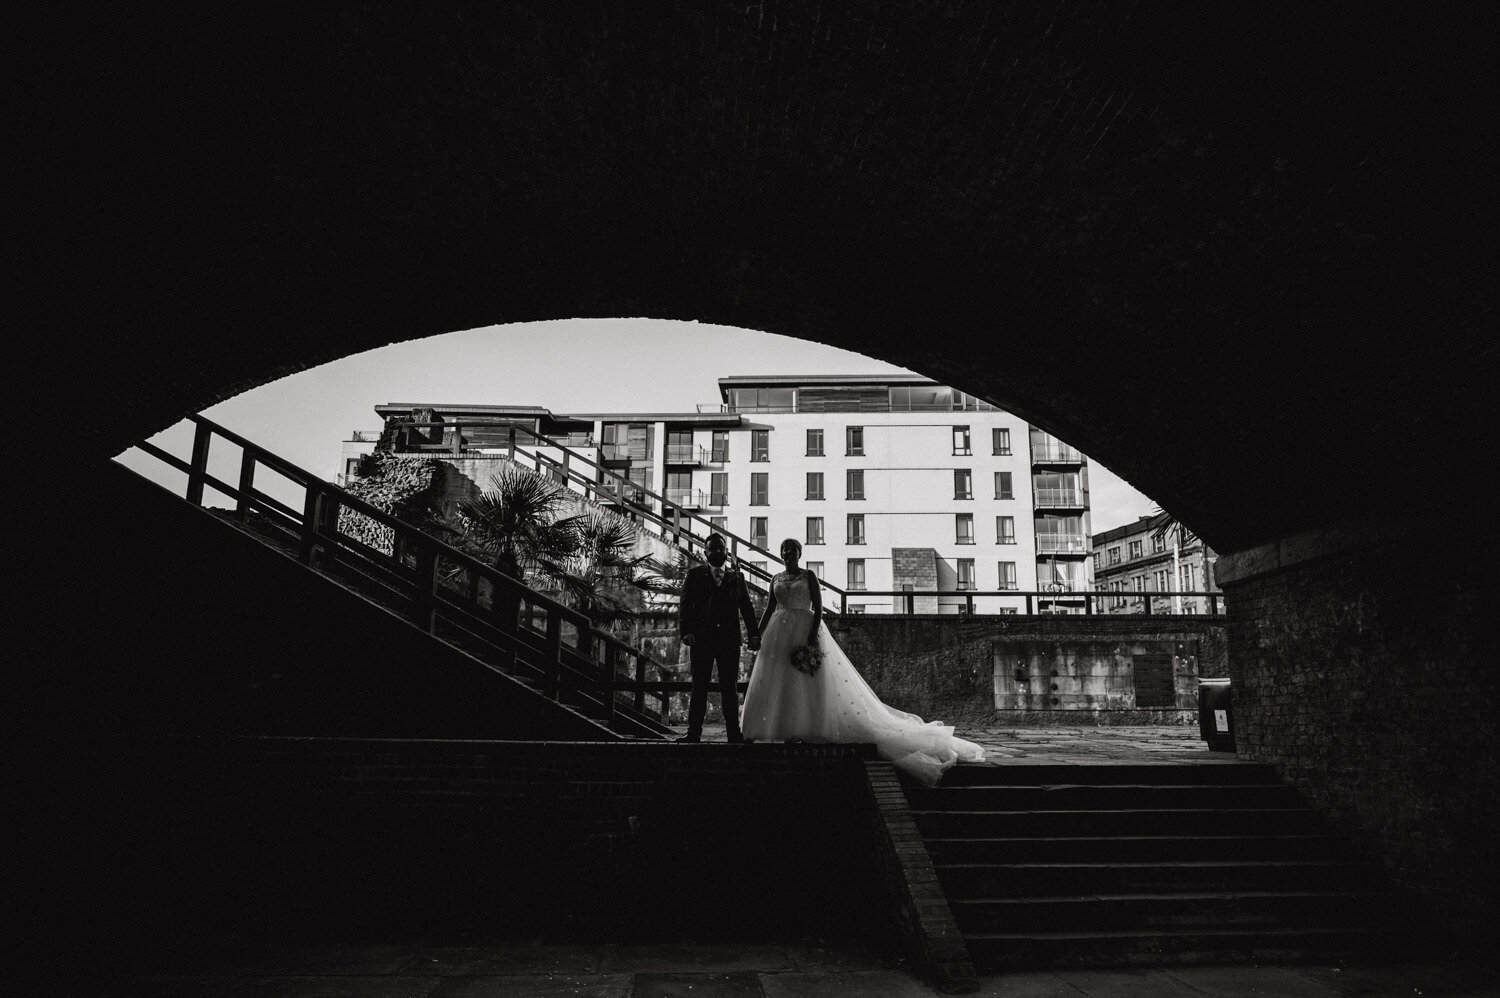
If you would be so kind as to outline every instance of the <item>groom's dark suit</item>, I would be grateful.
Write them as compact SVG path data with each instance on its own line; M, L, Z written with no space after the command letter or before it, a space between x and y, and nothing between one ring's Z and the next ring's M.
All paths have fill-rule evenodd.
M707 693L716 667L728 740L735 743L741 740L737 691L741 639L740 622L743 618L748 636L758 642L758 627L744 578L736 571L724 570L721 581L716 581L711 566L700 565L687 572L680 601L679 631L682 636L692 635L694 640L690 650L692 677L687 739L699 739L707 706Z

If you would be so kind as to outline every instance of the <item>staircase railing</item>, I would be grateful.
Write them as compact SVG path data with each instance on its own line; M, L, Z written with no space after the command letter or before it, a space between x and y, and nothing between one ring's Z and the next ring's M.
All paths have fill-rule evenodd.
M586 615L561 603L203 417L187 417L194 427L191 455L186 461L145 440L136 449L187 475L184 499L200 507L209 487L235 503L230 515L245 524L275 528L304 565L332 576L342 572L391 599L423 630L463 647L480 646L503 672L532 679L548 697L579 707L621 733L661 737L671 732L664 724L669 696L691 690L691 682L660 678L675 671L593 624ZM350 510L391 531L392 545L388 553L339 530L340 511ZM256 487L256 475L264 468L304 489L302 509L296 509ZM240 448L237 482L229 483L209 472L210 451L217 438ZM646 698L655 700L655 711L646 712Z
M703 548L710 533L722 534L732 557L753 584L768 592L771 578L785 563L764 546L742 537L689 510L669 496L661 495L572 449L522 426L505 424L503 440L494 445L500 454L518 465L527 466L563 485L578 485L588 501L620 506L632 520L655 527L664 539L697 560L702 560ZM443 429L445 443L415 448L414 453L480 456L463 448L463 427L503 429L495 423L467 423L461 420L444 422L412 422L399 425L416 429ZM844 608L847 591L821 579L826 612L836 614ZM764 569L744 559L751 555L763 557L771 568ZM544 448L558 453L556 458L542 452ZM485 450L482 455L494 456L494 450ZM694 524L701 528L701 534L693 531Z

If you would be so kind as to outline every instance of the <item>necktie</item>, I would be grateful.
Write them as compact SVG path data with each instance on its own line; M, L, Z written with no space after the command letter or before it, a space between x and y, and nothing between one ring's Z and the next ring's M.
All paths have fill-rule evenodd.
M711 568L716 586L722 584L723 573L722 568Z

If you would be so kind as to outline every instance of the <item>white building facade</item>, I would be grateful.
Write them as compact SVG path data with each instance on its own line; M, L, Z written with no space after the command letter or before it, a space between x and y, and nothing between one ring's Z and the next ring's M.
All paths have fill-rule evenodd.
M376 408L385 418L418 410L448 421L471 421L455 438L469 458L484 453L487 433L470 428L477 419L516 422L576 454L568 479L593 462L634 485L632 500L661 512L677 508L703 519L684 521L683 529L699 535L716 528L731 536L738 558L774 573L781 541L791 536L803 544L803 561L835 589L831 602L846 612L988 613L1083 612L1081 593L1091 590L1087 462L1082 454L1011 414L921 376L835 376L722 377L719 403L693 413L555 414L534 407L394 405ZM608 474L589 471L606 501L622 489ZM440 432L424 439L432 450L447 447ZM560 446L546 456L558 461Z

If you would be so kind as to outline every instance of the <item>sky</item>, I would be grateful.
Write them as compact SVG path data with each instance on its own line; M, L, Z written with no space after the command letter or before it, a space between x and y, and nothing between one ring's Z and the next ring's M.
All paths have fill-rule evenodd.
M493 326L422 338L361 353L272 382L207 409L203 415L324 479L333 480L340 467L341 444L355 430L379 430L374 406L387 402L538 405L557 412L693 412L698 404L719 402L717 378L730 375L910 373L905 369L849 351L771 333L701 323L642 319L575 319ZM1094 534L1152 513L1153 502L1091 459L1088 472ZM191 432L181 423L151 439L173 454L187 457ZM138 471L151 471L153 460L130 455L121 460ZM173 488L178 483L151 475Z

